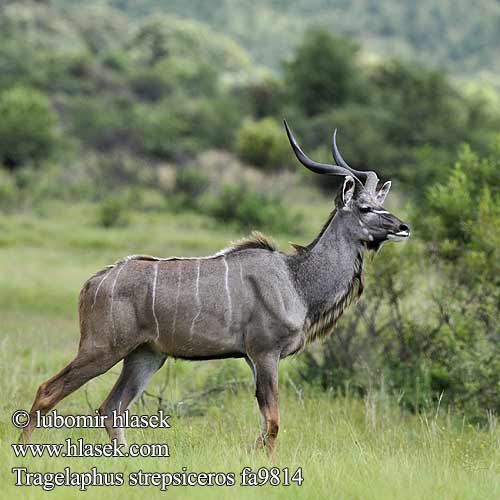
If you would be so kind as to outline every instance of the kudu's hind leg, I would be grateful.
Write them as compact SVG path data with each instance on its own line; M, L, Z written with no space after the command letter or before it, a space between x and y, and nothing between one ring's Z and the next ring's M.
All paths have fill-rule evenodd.
M123 429L112 427L112 418L110 418L114 409L117 415L125 412L146 387L152 376L164 363L167 357L166 355L155 351L147 345L141 345L128 355L124 360L121 374L110 393L99 409L99 413L108 417L106 421L106 429L111 440L116 438L119 443L126 444L124 433Z
M256 396L262 417L262 433L258 440L257 444L263 444L267 449L269 455L273 458L275 450L277 437L279 429L280 419L278 400L278 372L279 356L266 355L265 357L252 359L255 368L256 390Z
M109 353L80 351L74 360L53 377L40 385L36 395L30 412L31 420L29 425L24 429L19 439L27 443L35 427L35 415L38 410L42 414L46 414L53 408L64 398L76 390L91 379L107 371L123 358L124 354L108 352Z

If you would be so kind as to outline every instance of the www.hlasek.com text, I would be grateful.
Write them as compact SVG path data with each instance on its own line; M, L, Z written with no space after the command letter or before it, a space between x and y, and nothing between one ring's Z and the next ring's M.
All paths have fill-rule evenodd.
M16 458L27 457L46 457L55 458L59 457L70 458L115 457L170 457L169 447L167 443L146 443L140 444L132 443L128 447L122 443L118 443L115 438L109 443L87 443L81 438L74 441L67 437L64 443L15 443L11 444L12 449Z

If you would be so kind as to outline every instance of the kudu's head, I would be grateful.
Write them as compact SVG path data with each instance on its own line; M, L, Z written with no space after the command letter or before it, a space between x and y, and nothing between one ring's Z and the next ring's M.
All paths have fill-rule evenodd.
M332 152L336 165L317 163L306 156L295 139L286 121L284 121L287 134L293 150L299 161L310 170L319 174L343 176L344 182L336 198L337 209L341 214L353 238L364 242L369 249L377 249L386 241L402 241L410 236L410 226L382 207L391 186L391 182L387 181L378 189L379 180L374 171L359 171L352 168L343 160L336 143L336 129L333 135Z

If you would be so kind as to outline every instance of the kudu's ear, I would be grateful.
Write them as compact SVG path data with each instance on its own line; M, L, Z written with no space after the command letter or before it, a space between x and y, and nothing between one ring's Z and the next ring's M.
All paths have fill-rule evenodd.
M342 199L344 206L347 206L351 201L353 197L355 189L355 182L352 176L346 176L344 182L342 189Z
M384 183L384 184L378 192L376 196L377 201L381 204L385 201L387 194L388 194L391 187L391 181L388 181Z

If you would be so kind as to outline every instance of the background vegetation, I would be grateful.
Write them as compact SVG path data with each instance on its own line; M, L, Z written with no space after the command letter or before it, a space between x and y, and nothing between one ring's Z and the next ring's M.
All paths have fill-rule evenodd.
M366 49L366 58L371 61L389 56L415 60L437 68L443 68L457 75L481 76L498 82L498 74L494 67L495 61L499 55L500 34L498 28L500 20L500 7L497 2L490 0L478 0L472 5L464 0L434 2L429 0L419 2L387 0L380 2L372 0L258 0L250 4L242 0L197 0L188 2L165 0L98 0L94 3L112 6L131 18L145 17L154 12L165 12L188 18L193 18L208 24L215 30L226 33L249 51L256 61L271 67L278 67L283 59L291 55L295 46L309 26L325 25L337 34L354 38L360 41ZM74 5L78 3L74 0L54 0L58 5Z
M79 286L95 270L128 254L183 255L210 254L254 228L272 233L285 251L288 241L310 242L330 212L338 180L313 175L300 168L290 152L281 122L285 116L312 157L331 162L329 143L334 126L345 158L356 168L372 168L395 183L387 205L411 223L413 234L408 245L384 247L367 267L367 287L361 302L348 312L331 338L283 365L284 423L282 465L306 464L306 484L297 496L324 496L333 487L340 497L407 497L409 483L417 498L495 498L499 492L500 333L498 322L500 303L500 108L496 88L492 62L497 50L498 2L482 0L472 13L465 3L365 2L283 2L279 1L233 2L97 1L86 3L55 1L0 2L0 287L2 395L0 439L6 447L16 438L8 420L14 407L28 407L38 385L71 359L78 343L76 309ZM149 394L162 397L177 419L175 459L182 465L234 469L249 461L257 465L266 460L242 450L258 422L247 367L237 361L194 363L177 362L155 377ZM62 404L61 411L75 412L98 406L117 373L113 372ZM204 436L217 435L217 452L210 456ZM157 398L143 396L147 411L158 406ZM221 431L237 421L240 429L228 435ZM302 424L292 425L293 415L301 415ZM55 462L42 465L48 470L62 466ZM332 471L331 483L325 483L326 469ZM359 489L367 480L375 488ZM3 463L13 462L8 449ZM4 480L13 482L8 469Z

